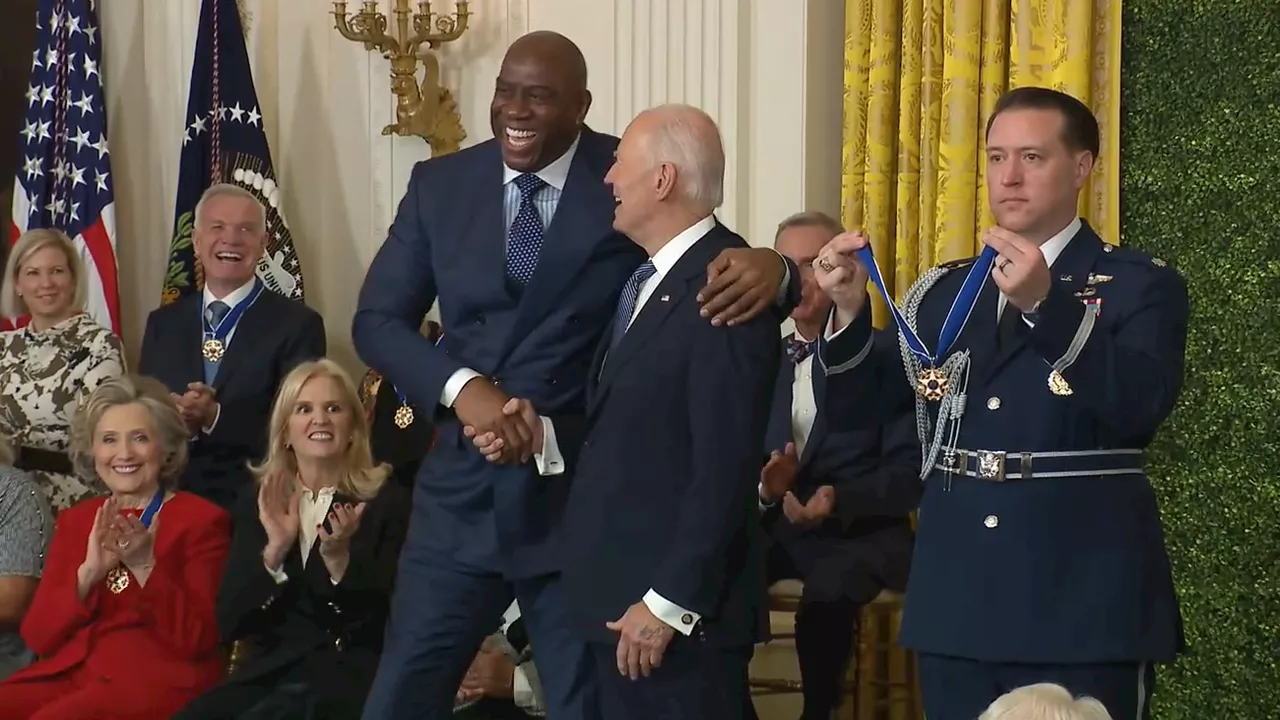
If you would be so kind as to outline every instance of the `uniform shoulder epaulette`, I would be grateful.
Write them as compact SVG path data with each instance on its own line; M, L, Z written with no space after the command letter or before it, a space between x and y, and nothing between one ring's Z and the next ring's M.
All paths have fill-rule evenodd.
M977 256L954 260L939 264L938 267L942 269L949 270L957 269L971 265L977 260Z

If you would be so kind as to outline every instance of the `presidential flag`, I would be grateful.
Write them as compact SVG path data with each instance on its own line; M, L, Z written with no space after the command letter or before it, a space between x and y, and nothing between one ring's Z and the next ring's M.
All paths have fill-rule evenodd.
M37 12L37 41L26 98L26 114L20 134L20 162L13 193L11 242L28 229L55 228L64 231L73 241L84 264L87 293L86 311L100 323L117 334L121 333L116 252L116 232L101 67L101 38L93 4L88 0L41 0Z
M203 288L203 276L192 245L195 208L203 192L214 183L232 183L253 193L267 209L267 250L256 271L268 288L293 299L303 300L303 275L283 213L281 191L276 179L253 81L244 34L236 0L203 0L192 72L182 145L174 225L162 297L163 304Z

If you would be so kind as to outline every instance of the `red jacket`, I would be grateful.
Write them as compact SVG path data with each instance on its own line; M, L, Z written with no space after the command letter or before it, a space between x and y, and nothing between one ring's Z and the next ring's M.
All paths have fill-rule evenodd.
M108 677L114 673L141 674L171 687L206 688L220 680L223 668L215 616L216 595L229 549L230 517L223 509L197 496L180 491L167 501L156 518L155 565L144 588L130 575L129 585L118 595L109 591L104 580L92 588L83 602L77 595L77 571L84 559L95 514L105 499L94 497L59 513L45 569L32 603L21 625L21 636L41 660L11 676L10 680L48 677L87 664L91 671Z

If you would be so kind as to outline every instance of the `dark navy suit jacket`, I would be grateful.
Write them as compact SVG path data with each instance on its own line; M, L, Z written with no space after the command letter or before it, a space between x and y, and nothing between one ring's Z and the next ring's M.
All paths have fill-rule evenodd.
M921 458L915 420L913 394L897 374L890 375L885 362L827 375L819 357L813 357L811 378L817 413L800 458L794 493L801 502L807 501L820 486L829 485L835 489L836 501L833 516L814 528L795 525L783 515L781 502L765 511L762 521L771 539L782 547L805 583L805 598L827 602L843 597L865 604L886 588L900 592L905 589L913 541L910 514L918 504L922 488L919 476ZM796 365L783 356L776 382L765 452L782 451L793 440L792 417ZM867 406L854 403L838 387L858 372L882 375L876 382L887 391L881 401ZM887 334L875 352L897 353L897 346Z
M902 644L917 651L993 662L1086 663L1171 660L1183 646L1183 633L1156 501L1149 479L1143 474L1016 479L996 482L952 474L949 487L940 469L927 481L918 516L918 531L901 635ZM999 450L1012 453L1144 448L1175 406L1181 387L1189 307L1185 283L1177 272L1142 252L1106 245L1085 223L1050 267L1054 282L1034 327L997 351L997 287L989 278L955 349L973 353L966 401L956 447L968 450ZM970 261L958 263L927 292L919 309L918 330L925 343L934 343L967 271ZM824 349L829 362L839 362L868 340L869 325L863 317L856 330ZM1052 363L1064 356L1083 333L1079 354L1061 372L1072 392L1067 396L1052 393L1048 381ZM866 384L843 390L865 401L877 392ZM1101 310L1091 330L1084 323L1089 304Z
M325 356L326 340L323 320L314 309L266 289L242 315L212 384L221 409L212 433L200 433L189 447L189 460L180 487L212 500L227 509L233 508L241 490L253 482L246 463L261 461L265 455L269 429L269 416L281 380L300 363ZM142 344L138 373L161 380L173 393L186 393L188 383L204 381L204 368L201 353L203 295L197 291L149 313Z
M470 368L494 380L510 396L530 399L539 412L554 419L559 447L569 463L585 404L584 382L599 336L610 320L622 285L645 256L636 245L612 230L614 201L603 179L612 162L618 139L583 129L555 214L546 232L536 272L518 299L511 296L505 278L506 227L503 205L503 164L498 143L491 141L417 164L387 239L368 270L353 323L353 339L360 357L403 391L416 408L437 408L445 382L460 368ZM489 464L475 449L451 411L439 412L436 444L421 466L414 494L415 518L411 532L428 533L427 541L456 560L484 570L529 577L557 570L553 532L567 496L570 473L540 478L532 463L514 467ZM420 334L421 320L438 296L445 333L438 346Z
M767 313L738 326L715 328L700 316L696 295L705 280L705 266L725 248L746 246L742 239L718 224L682 256L658 285L616 348L605 357L604 342L591 375L587 437L580 454L565 519L565 592L580 633L590 641L613 644L617 638L604 624L620 617L651 588L668 601L703 616L695 631L703 641L746 648L762 636L765 614L762 551L755 487L773 383L777 370L780 338L775 317Z

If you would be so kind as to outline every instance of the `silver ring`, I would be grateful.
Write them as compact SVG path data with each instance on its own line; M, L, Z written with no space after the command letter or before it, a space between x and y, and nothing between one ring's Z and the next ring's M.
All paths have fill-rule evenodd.
M835 271L835 267L826 257L822 257L818 259L818 264L820 268L829 273Z
M1005 273L1006 266L1012 263L1011 259L1005 257L998 266L998 270L1002 273Z
M118 540L116 543L117 548L123 550L128 548L131 542L132 541L126 540Z

